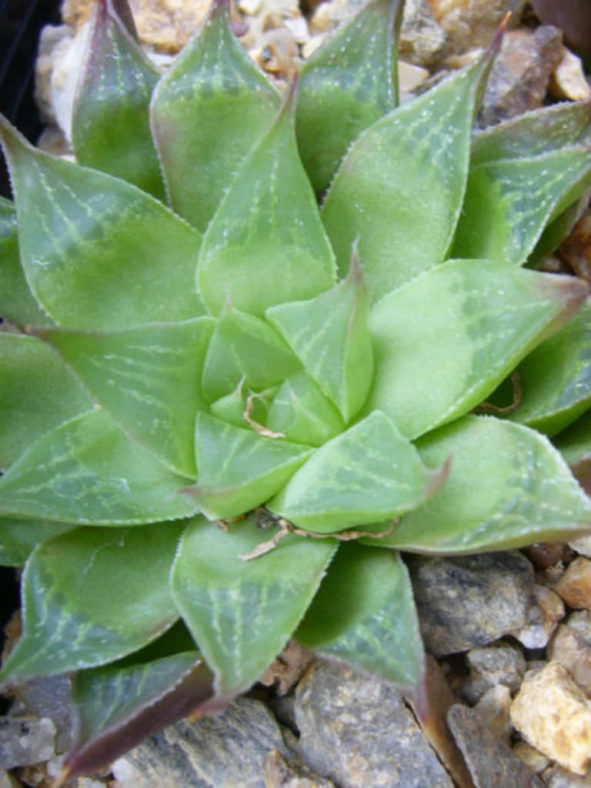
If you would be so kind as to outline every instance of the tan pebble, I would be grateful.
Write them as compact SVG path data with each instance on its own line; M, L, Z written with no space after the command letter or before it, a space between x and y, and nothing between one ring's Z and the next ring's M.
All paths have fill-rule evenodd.
M591 757L591 703L563 666L553 660L535 674L527 675L518 694L511 707L511 722L528 743L556 762L577 774L584 774Z
M513 751L530 769L536 773L540 773L549 765L550 761L546 756L523 740L519 740L513 747Z
M559 626L547 652L551 659L558 662L566 668L577 684L591 698L591 648L576 630L565 624Z
M585 75L582 60L573 53L565 48L562 59L552 74L549 86L549 91L554 97L559 99L584 100L591 98L591 87Z
M568 566L565 572L555 585L554 589L570 607L578 609L587 609L591 610L591 560L583 557L578 557Z
M430 75L429 71L422 67L402 61L398 61L398 72L399 90L401 94L410 93L427 79Z
M255 15L259 10L261 8L262 0L240 0L239 5L239 9L244 13L250 15Z
M568 546L577 553L588 558L591 558L591 535L587 535L568 542ZM591 243L590 246L590 260L591 258ZM591 222L589 222L590 230L591 228Z
M447 33L453 51L458 52L464 51L470 47L488 45L506 14L512 12L510 23L514 26L524 4L524 0L429 0L429 4L435 18Z

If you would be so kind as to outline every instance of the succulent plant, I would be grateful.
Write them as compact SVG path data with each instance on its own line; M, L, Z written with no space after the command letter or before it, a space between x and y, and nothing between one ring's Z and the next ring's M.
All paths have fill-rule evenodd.
M436 555L503 549L579 535L591 528L591 504L546 434L561 433L590 406L588 286L575 277L531 270L534 263L564 238L591 183L590 103L558 105L473 134L479 99L501 35L478 60L407 103L397 106L396 43L401 4L395 0L374 0L313 54L284 94L260 72L233 34L228 3L216 0L198 32L162 77L141 51L126 0L100 0L95 9L73 119L74 163L34 149L3 119L1 129L15 200L0 203L0 312L8 322L1 336L0 557L5 565L25 565L22 581L23 634L0 672L3 683L71 672L78 735L63 776L94 770L151 732L184 715L214 712L251 687L291 638L325 658L340 660L393 681L421 706L425 664L411 584L399 550ZM518 402L497 404L512 379Z

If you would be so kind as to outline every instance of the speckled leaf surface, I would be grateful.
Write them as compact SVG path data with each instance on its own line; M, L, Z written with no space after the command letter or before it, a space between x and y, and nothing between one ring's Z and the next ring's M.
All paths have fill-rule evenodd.
M542 542L571 538L591 529L591 503L573 478L564 460L545 437L525 426L488 417L467 416L461 420L421 439L418 446L423 461L432 468L452 454L451 469L446 483L437 496L415 511L404 516L394 533L379 542L405 550L429 553L457 553L516 548L535 541Z
M342 544L332 563L330 569L295 635L296 640L319 656L342 661L355 667L378 674L406 688L416 688L423 678L424 668L423 650L411 585L405 565L396 553L353 544Z
M5 469L12 463L36 440L62 423L77 415L90 410L93 404L90 395L56 353L37 338L21 335L1 333L0 341L0 468Z
M184 49L158 84L152 103L152 124L173 209L200 230L204 231L226 191L238 173L248 152L267 130L280 106L280 94L256 66L232 32L228 1L215 0L197 33Z
M112 330L128 328L150 322L183 320L202 314L203 309L195 288L194 275L200 243L200 235L155 199L130 184L111 176L41 152L33 148L4 120L0 118L0 137L7 155L16 201L21 262L31 290L48 314L60 325L77 329Z
M357 413L365 401L372 383L373 369L373 350L368 325L369 293L355 256L347 277L331 290L309 301L281 304L267 310L267 317L283 336L310 375L338 408L345 422L349 422Z
M393 420L379 411L375 411L366 418L320 447L294 475L283 490L268 503L269 508L302 528L318 533L329 533L394 517L415 507L435 493L444 480L446 471L442 468L430 472L422 463L414 446L400 434ZM439 465L445 465L445 457Z
M568 426L591 405L591 303L588 302L584 309L557 334L544 342L525 358L517 369L520 388L520 404L508 418L525 424L549 435L553 435Z
M80 79L74 105L72 120L72 141L77 163L98 169L124 179L160 199L164 199L164 186L156 150L150 133L149 106L152 92L159 78L159 72L144 53L139 44L117 12L117 4L110 0L100 0L95 6L86 45Z
M340 28L309 57L301 67L297 106L296 127L302 160L315 190L319 192L328 186L349 146L363 130L397 105L398 97L396 46L403 5L402 0L373 0L361 8L358 14ZM335 123L337 117L341 118L341 122Z
M13 202L0 197L0 314L5 319L20 326L32 325L50 325L54 322L45 315L32 295L27 284L21 267L18 244L16 211Z
M591 184L591 144L558 150L534 157L491 161L471 168L467 186L465 204L457 229L452 252L455 257L481 257L519 265L524 263L536 244L548 222L555 218L580 197Z
M567 147L591 143L591 100L585 101L560 103L521 115L478 132L473 137L471 147L471 166L475 167L489 162L536 156Z
M372 310L370 322L376 356L376 374L369 407L383 410L394 418L404 435L415 437L464 414L488 396L525 355L553 331L561 327L583 305L588 289L582 281L571 277L543 274L486 261L457 260L445 263L382 299Z
M197 413L195 439L198 476L196 485L191 490L191 496L202 512L212 519L234 517L249 511L262 504L279 490L311 453L310 449L284 440L264 436L251 429L243 429L203 413Z
M297 626L315 593L337 547L331 540L311 541L288 536L272 552L246 562L240 555L251 551L267 538L251 517L230 527L230 533L224 533L217 525L198 520L184 532L172 573L172 587L175 600L207 663L216 675L216 689L220 696L232 696L247 689L258 678L281 650Z
M480 83L489 63L488 56L466 70L441 83L426 94L391 112L368 128L350 148L329 191L322 212L322 218L336 253L339 270L343 274L348 270L352 245L357 239L361 264L368 281L373 301L445 259L462 206L468 170L470 136ZM428 216L428 233L424 228Z
M168 576L183 524L159 523L142 529L126 528L108 529L102 528L80 529L60 535L37 547L26 565L23 581L23 635L7 660L0 675L2 681L39 675L50 675L110 662L142 647L170 627L178 617L169 588Z
M29 448L0 480L0 514L83 524L107 525L148 523L190 516L197 509L188 498L179 493L189 480L168 470L149 452L127 437L112 418L104 410L95 410L67 422L46 434Z
M287 378L278 389L268 409L265 424L271 431L284 434L288 440L312 446L320 446L345 429L345 424L335 405L325 396L319 387L305 371L301 371Z
M0 517L0 565L9 566L22 566L25 562L37 544L66 531L74 529L75 525L63 523L55 523L38 520L22 520L11 518Z
M55 347L78 374L101 406L108 410L129 434L155 453L164 463L175 471L189 477L195 477L193 430L196 411L205 407L201 394L199 383L203 361L214 322L212 318L202 317L186 322L152 325L120 332L87 333L58 330L44 332L43 337Z
M240 383L259 391L279 382L300 368L300 364L281 337L266 321L227 306L218 318L208 349L203 370L202 383L203 394L208 401L216 400L233 392Z
M204 302L213 314L219 314L228 300L239 310L262 316L267 307L288 301L309 299L333 286L335 281L334 256L321 222L315 197L300 160L296 144L293 115L293 93L290 94L271 128L251 152L223 199L205 234L198 263L198 283Z

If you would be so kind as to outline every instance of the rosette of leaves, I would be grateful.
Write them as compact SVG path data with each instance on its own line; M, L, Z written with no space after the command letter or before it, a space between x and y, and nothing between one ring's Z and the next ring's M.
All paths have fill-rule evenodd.
M15 200L1 202L0 312L8 322L1 337L0 556L7 565L22 565L23 634L2 668L2 682L71 672L78 741L66 762L65 776L96 769L151 732L189 712L211 713L254 684L291 637L318 654L379 674L420 698L424 675L423 652L409 578L399 551L439 554L513 548L538 541L570 538L591 528L590 502L546 434L563 433L590 405L587 285L574 277L531 271L531 264L566 235L591 182L589 104L559 105L473 135L479 99L498 40L475 62L412 101L397 106L396 45L400 3L374 0L312 55L284 96L257 68L233 34L227 2L216 1L202 26L162 77L141 52L125 0L100 0L95 9L73 119L74 163L34 149L4 120L1 133ZM520 378L521 400L513 409L485 402L511 376Z

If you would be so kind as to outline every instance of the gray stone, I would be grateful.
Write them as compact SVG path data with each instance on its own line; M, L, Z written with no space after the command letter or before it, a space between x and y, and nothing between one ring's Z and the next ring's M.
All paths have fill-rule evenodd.
M432 66L440 62L447 52L447 34L434 18L427 0L406 0L404 10L399 46L399 53L402 58L420 66Z
M240 698L220 714L205 718L193 723L182 721L149 738L114 764L112 769L120 788L199 788L265 788L264 767L268 754L275 750L285 757L288 753L279 726L266 706L260 702L249 698Z
M557 765L555 765L543 771L542 777L547 788L591 788L591 772L583 776L576 775Z
M55 727L51 719L46 718L38 719L32 718L2 717L0 721L0 769L10 769L22 766L26 766L47 760L55 754Z
M488 690L498 685L504 685L512 691L517 691L521 683L526 667L526 661L519 647L506 643L501 643L486 647L480 647L470 650L466 656L470 671L470 676L462 686L462 693L468 701L475 702Z
M67 675L31 679L18 684L13 691L28 714L38 717L49 717L53 722L56 728L56 752L68 752L72 742L71 691L71 682Z
M266 788L334 788L334 783L330 780L315 775L296 761L285 760L277 751L272 751L267 757L265 764L265 782Z
M476 788L542 788L544 784L503 741L499 739L483 724L478 712L460 704L456 704L449 709L447 717L449 727L466 761Z
M299 749L301 759L315 772L334 781L341 788L451 788L453 783L423 736L412 714L393 685L376 677L360 674L344 666L320 662L312 666L301 681L296 691L296 717L301 736Z
M517 116L527 111L542 107L551 75L562 59L562 34L558 29L551 26L541 26L533 32L526 29L519 29L506 34L501 50L494 63L487 85L480 114L480 122L486 126Z
M525 623L531 602L533 585L533 569L530 563L522 554L515 552L501 552L464 557L450 558L415 558L409 563L423 637L427 650L438 657L467 650L474 647L487 645L514 631L521 629Z

